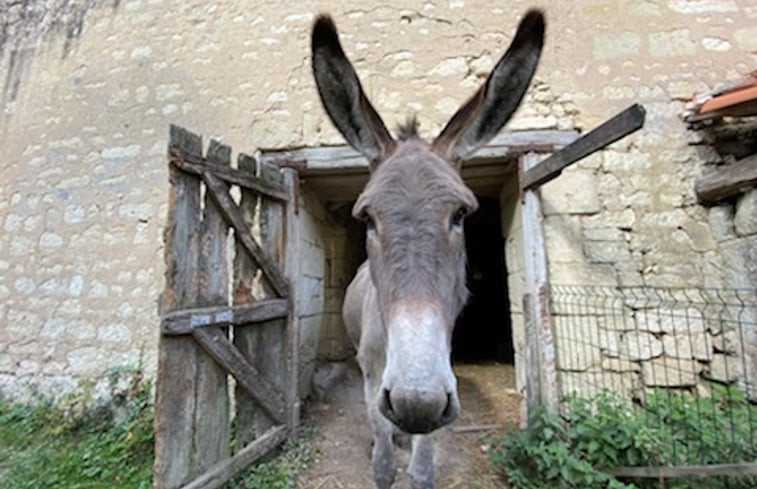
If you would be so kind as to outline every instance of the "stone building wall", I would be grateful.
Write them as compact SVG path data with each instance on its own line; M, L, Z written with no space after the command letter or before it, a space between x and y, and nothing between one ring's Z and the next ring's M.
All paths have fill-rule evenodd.
M109 368L142 361L150 373L155 368L158 327L156 299L163 286L163 231L167 198L166 145L169 122L178 124L243 151L343 143L321 110L309 69L309 28L316 12L332 12L366 90L390 128L417 111L423 135L434 135L480 82L509 43L518 19L533 2L515 1L503 5L481 0L388 2L372 7L346 2L181 2L174 0L39 0L19 3L6 0L0 6L0 70L4 74L0 107L0 227L0 393L23 394L31 384L44 391L73 388L79 380L99 378ZM517 129L572 127L589 129L635 101L648 108L646 129L581 162L542 190L551 280L555 282L722 287L755 284L754 195L735 204L708 209L696 204L692 182L720 158L679 122L677 115L691 93L755 69L757 7L748 0L676 0L627 3L619 0L536 1L548 14L548 38L536 85L510 127ZM507 233L509 270L517 272L518 237ZM519 291L513 274L510 291Z

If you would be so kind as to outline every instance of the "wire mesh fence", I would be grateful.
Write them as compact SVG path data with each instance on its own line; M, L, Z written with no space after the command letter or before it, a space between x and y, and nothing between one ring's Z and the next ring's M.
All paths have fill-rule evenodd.
M576 286L552 285L551 296L558 378L561 397L594 398L607 390L625 399L666 440L669 456L666 464L678 466L757 462L757 289L704 289Z

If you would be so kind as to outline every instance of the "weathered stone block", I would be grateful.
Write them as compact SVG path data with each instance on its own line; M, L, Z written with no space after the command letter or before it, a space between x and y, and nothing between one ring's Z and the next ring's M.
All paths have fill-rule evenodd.
M640 392L641 386L638 373L632 372L627 373L609 372L598 372L558 372L560 386L562 395L576 394L580 397L593 397L603 390L612 391L623 397L632 398L636 396Z
M731 355L734 355L741 351L744 341L739 330L732 329L725 331L719 330L717 334L712 336L711 340L714 350L719 353L723 353Z
M666 3L670 10L680 13L687 14L721 13L734 12L738 12L738 6L734 0L670 0Z
M579 238L580 228L580 224L576 217L557 215L553 215L545 218L544 223L544 236L547 255L549 263L581 263L585 261L581 247L581 242Z
M603 356L601 363L601 368L603 371L620 372L640 372L640 365L638 362L634 362L624 358L616 358Z
M662 342L651 333L643 331L631 331L623 334L620 345L621 356L633 360L648 360L659 356L663 351L663 347Z
M621 333L614 331L609 331L604 329L600 329L599 334L599 346L603 356L603 363L606 358L619 359L621 351L620 348Z
M103 370L103 366L109 364L106 360L107 354L103 349L96 347L84 347L71 350L66 356L69 370L72 374L88 377L95 376Z
M676 359L665 357L661 357L650 360L641 363L642 369L642 376L645 387L686 387L696 385L697 378L700 367L694 360Z
M736 30L733 34L733 38L737 46L742 50L746 52L752 52L757 51L757 27L748 27Z
M673 210L650 213L645 213L641 219L641 224L645 226L658 227L662 227L671 230L683 226L688 219L688 217L683 209L673 209Z
M636 221L635 211L629 208L619 211L602 212L595 215L584 217L582 221L584 228L598 228L614 227L622 229L632 229Z
M744 374L742 363L739 358L730 355L715 353L712 357L706 369L706 376L711 379L721 382L728 383L734 382L742 378Z
M560 370L584 371L600 363L601 359L601 354L598 325L594 316L569 317L563 316L554 316L554 331L557 353L557 365Z
M633 55L638 54L641 44L641 37L635 32L626 31L618 33L595 35L593 42L593 47L594 59L600 61L621 58L626 58Z
M313 277L324 278L325 274L325 256L323 248L308 241L302 241L300 248L300 256L299 260L300 266L300 274L307 275Z
M631 261L631 254L628 248L628 244L624 241L584 241L583 246L586 257L593 263L627 263Z
M300 314L304 316L319 314L323 309L323 283L321 279L304 275L299 278L298 295L298 299L300 303Z
M120 323L110 323L98 328L97 339L104 342L119 343L125 345L129 344L132 337L132 333L130 329L126 324Z
M583 228L583 238L587 240L596 241L626 241L627 232L615 227L601 227L593 228Z
M712 344L709 333L691 333L667 334L662 336L663 348L666 357L674 358L704 360L709 360L712 356Z
M602 264L570 262L562 263L553 261L549 254L549 274L550 282L554 284L569 284L573 283L582 284L594 283L603 284L614 283L615 279L615 271L611 264Z
M622 175L628 173L635 173L648 171L651 166L651 162L650 155L646 153L633 153L613 151L602 151L603 161L603 167L606 172L615 173Z
M600 211L600 205L597 190L597 181L592 170L575 169L570 171L565 171L556 179L549 182L543 186L541 192L544 214L594 214Z
M726 283L733 287L752 288L757 282L757 246L754 245L754 239L750 237L723 242L720 247L723 255L723 261L725 265L724 276Z
M753 189L740 197L737 202L736 209L733 221L736 234L740 236L747 236L757 233L757 190ZM754 32L757 36L757 31Z
M718 37L710 36L702 38L701 44L704 48L709 51L722 52L726 52L732 49L732 43L726 39Z
M649 34L649 52L654 57L687 56L692 56L696 51L696 44L691 38L691 34L690 30L685 28L653 33Z
M600 324L603 329L609 331L632 331L637 330L632 312L633 311L621 309L621 302L616 298L610 298L597 302L592 306L601 317L599 319Z
M689 238L691 247L698 252L708 251L714 249L716 245L708 225L704 223L691 220L684 223L683 230Z
M689 308L640 310L635 312L636 323L639 330L657 333L704 335L706 326L701 310L691 307ZM655 304L648 304L652 306Z

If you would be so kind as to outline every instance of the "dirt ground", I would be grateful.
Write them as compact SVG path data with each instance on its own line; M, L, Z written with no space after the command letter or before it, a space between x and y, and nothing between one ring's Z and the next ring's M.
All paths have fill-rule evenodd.
M470 364L455 365L454 369L457 375L462 408L460 416L454 423L436 432L435 451L436 485L437 489L485 489L507 487L491 470L486 452L487 444L482 435L503 430L459 432L460 428L496 424L506 427L519 424L518 409L520 397L515 390L514 369L512 365L491 363L486 365ZM298 489L373 489L370 461L370 427L367 419L359 370L353 363L343 367L331 385L325 386L320 393L321 400L310 402L304 414L316 427L314 439L316 457L310 469L298 481ZM398 448L399 469L393 489L409 489L409 479L405 472L409 456L408 449Z

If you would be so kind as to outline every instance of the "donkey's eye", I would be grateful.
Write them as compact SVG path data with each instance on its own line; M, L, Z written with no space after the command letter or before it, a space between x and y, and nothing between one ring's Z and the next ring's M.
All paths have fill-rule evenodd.
M452 216L450 223L450 227L452 228L461 226L464 219L468 213L468 209L461 206Z
M374 230L375 228L375 222L371 215L366 211L363 211L359 216L359 218L365 225L368 230Z

